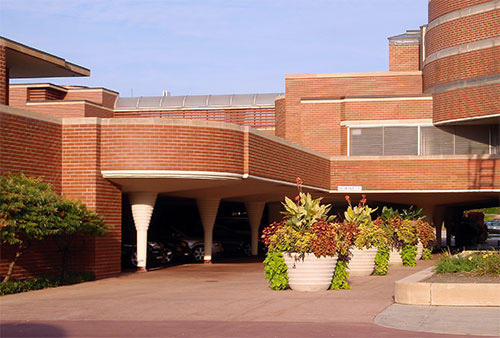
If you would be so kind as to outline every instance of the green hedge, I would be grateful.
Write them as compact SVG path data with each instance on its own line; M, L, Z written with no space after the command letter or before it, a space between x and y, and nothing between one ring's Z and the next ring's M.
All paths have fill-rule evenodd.
M64 279L62 276L42 277L9 280L7 283L0 283L0 296L47 288L52 287L75 284L83 282L95 280L95 274L92 272L84 272L80 273L69 273L64 275Z

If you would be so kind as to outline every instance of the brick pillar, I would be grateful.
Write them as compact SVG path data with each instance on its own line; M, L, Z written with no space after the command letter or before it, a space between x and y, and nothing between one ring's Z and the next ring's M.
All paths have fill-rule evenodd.
M119 188L103 178L101 174L101 126L96 118L94 123L71 125L67 124L63 125L62 166L62 193L66 196L81 200L86 206L95 210L102 217L111 230L106 236L88 240L85 251L74 257L74 261L70 263L76 271L93 271L98 278L117 276L121 271L121 192Z
M8 105L8 90L9 78L7 66L6 54L6 50L5 46L0 46L0 104Z

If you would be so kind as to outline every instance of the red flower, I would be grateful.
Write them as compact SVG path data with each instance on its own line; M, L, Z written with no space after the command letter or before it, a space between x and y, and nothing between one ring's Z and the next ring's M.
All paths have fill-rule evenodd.
M302 185L303 184L303 180L299 177L298 178L297 176L296 181L298 185Z
M65 216L65 212L64 209L61 213L61 217L64 217Z
M298 202L300 198L300 196L298 195L297 196L296 195L294 199L296 199L294 200Z
M350 196L349 195L345 195L345 200L348 201L350 200Z

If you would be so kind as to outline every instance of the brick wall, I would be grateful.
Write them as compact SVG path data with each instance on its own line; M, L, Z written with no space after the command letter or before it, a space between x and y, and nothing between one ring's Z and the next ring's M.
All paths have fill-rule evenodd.
M301 99L308 98L320 98L325 99L332 98L353 97L422 95L422 76L418 73L405 75L401 73L384 73L383 75L367 74L362 76L336 75L330 76L324 74L305 76L290 76L286 78L286 98L284 113L282 103L278 103L278 112L277 119L287 120L276 125L276 135L283 137L293 142L323 153L329 155L346 155L347 143L346 132L341 129L340 122L346 120L413 119L432 117L431 100L381 101L368 101L328 103L301 103Z
M61 125L57 123L53 123L37 119L0 112L0 174L4 175L9 172L16 173L21 171L30 176L42 177L54 186L57 192L61 193Z
M286 130L286 101L285 97L281 97L275 100L275 135L282 138L285 138Z
M0 174L22 172L30 176L43 177L45 181L53 184L57 193L61 193L69 197L81 200L89 207L95 209L112 229L106 237L94 239L86 238L84 251L70 256L68 267L74 271L94 271L98 278L119 274L121 267L121 190L102 178L100 172L100 126L63 126L58 118L29 117L29 113L15 114L6 111L0 111ZM35 242L26 254L21 257L15 268L13 278L37 275L58 274L61 264L61 253L53 240L48 240L41 242ZM2 246L0 265L0 275L4 275L14 251L10 246Z
M318 155L309 153L285 144L279 143L258 135L250 134L248 142L249 166L249 174L272 179L283 180L290 182L295 182L296 177L300 177L309 185L328 189L328 181L330 166L329 159Z
M8 83L9 81L7 72L6 55L6 50L5 46L0 45L0 104L8 105Z
M500 52L500 46L479 50L451 56L433 61L425 66L423 71L424 77L424 89L427 90L432 87L441 84L459 80L483 76L491 74L500 74L500 62L499 58Z
M69 88L65 98L67 100L84 100L95 103L104 107L112 109L114 108L114 104L118 94L113 92L108 91L104 89L97 88L81 89L73 89Z
M423 72L425 90L431 92L434 87L466 79L472 79L500 73L500 64L498 56L500 52L500 47L494 46L492 47L474 51L463 51L459 54L438 59L425 65ZM482 85L476 81L475 86L467 88L449 90L445 92L438 92L433 94L433 122L440 122L499 114L500 110L500 85ZM500 8L481 13L463 17L440 24L428 30L426 36L426 55L431 54L447 48L465 43L473 42L488 38L500 36ZM429 19L432 20L452 11L463 9L488 1L453 1L432 0L429 5Z
M466 43L499 36L500 34L500 9L495 10L465 17L443 23L427 31L426 36L426 54L427 56L433 53L446 48Z
M417 45L389 45L389 71L416 71L420 70L420 45L416 44Z
M132 121L131 124L111 124L103 126L102 153L102 170L186 170L215 171L237 173L243 173L243 134L239 131L210 128L201 128L185 126L157 125L153 124L143 125L136 125Z
M483 3L489 2L492 0L430 0L428 7L428 21L430 22L438 17L451 12Z
M113 95L101 90L96 91L92 89L85 91L78 90L74 92L69 90L64 99L65 100L27 102L27 97L29 85L22 86L16 85L10 87L9 105L18 108L23 109L58 117L99 117L106 118L113 117L113 110L114 102ZM84 100L89 99L88 102Z
M4 175L10 172L13 173L22 172L29 176L42 177L54 186L57 193L61 193L61 127L60 123L51 122L15 115L0 111L0 175ZM14 278L44 274L55 274L59 272L61 258L61 254L53 240L40 242L34 241L32 245L18 261L15 267L13 275ZM5 275L9 264L15 253L14 248L7 245L1 245L0 275Z
M119 274L121 270L121 190L102 178L101 171L101 128L96 119L94 124L64 124L63 129L63 147L62 151L63 157L62 174L63 192L66 196L81 200L90 208L95 209L102 217L111 230L104 238L87 239L85 254L78 255L72 264L84 267L95 272L98 278Z
M364 190L441 190L496 189L500 188L500 171L496 170L485 172L481 167L481 162L490 162L487 167L500 168L500 159L495 157L480 159L471 157L435 158L411 157L390 157L354 158L345 159L336 158L332 159L331 185L334 190L340 185L345 186L362 186ZM494 175L493 180L484 178L480 174L490 174Z
M433 121L438 122L450 120L493 115L498 115L500 112L500 84L493 84L495 85L482 86L463 89L446 92L433 95L433 111L434 116Z

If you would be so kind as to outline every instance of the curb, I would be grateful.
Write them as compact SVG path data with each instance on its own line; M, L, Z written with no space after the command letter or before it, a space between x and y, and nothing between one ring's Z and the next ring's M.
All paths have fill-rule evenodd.
M489 306L500 307L500 283L427 283L421 281L433 275L432 267L431 267L395 282L395 289L394 294L395 302L400 304L415 305L461 306Z

